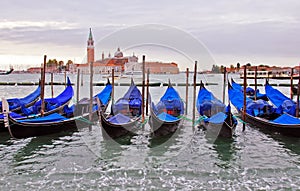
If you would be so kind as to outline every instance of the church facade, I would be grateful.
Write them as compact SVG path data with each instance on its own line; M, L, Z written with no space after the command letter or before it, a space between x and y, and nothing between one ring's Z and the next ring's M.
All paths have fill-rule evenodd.
M102 56L100 60L95 60L95 50L93 36L90 28L87 44L87 63L83 64L76 64L76 69L80 69L83 73L87 74L90 73L90 66L91 61L93 64L93 69L94 73L99 74L107 74L111 73L112 69L114 69L116 73L127 73L136 72L141 73L142 67L142 63L138 63L138 57L133 54L132 56L124 56L122 52L119 47L112 57L110 52L106 58L103 51ZM170 74L175 74L179 73L179 69L177 64L175 63L150 62L146 62L145 67L146 71L149 67L150 73L165 74L165 73Z

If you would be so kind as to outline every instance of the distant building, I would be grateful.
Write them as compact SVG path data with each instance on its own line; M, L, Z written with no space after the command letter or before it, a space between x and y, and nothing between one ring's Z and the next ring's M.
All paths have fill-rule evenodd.
M107 58L106 59L103 52L102 54L102 58L93 62L93 69L94 73L101 73L106 74L111 72L113 68L116 71L114 72L120 73L125 71L125 63L128 63L129 60L136 60L137 62L137 57L134 56L124 57L122 51L121 53L120 48L118 48L114 55L114 57L111 57L110 52ZM78 68L84 73L89 73L90 68L89 67L90 61L89 63L83 64L78 64L77 67Z
M172 63L154 62L145 62L145 68L146 72L149 68L149 72L153 74L177 74L179 73L179 69L177 64L173 62ZM138 74L142 73L142 63L134 62L129 62L125 64L125 73L128 74Z
M95 62L94 61L94 40L93 40L91 28L90 27L89 39L88 37L87 46L87 63Z
M41 67L30 67L32 68L28 68L27 71L27 72L32 73L41 73Z
M134 56L128 57L128 62L125 63L124 68L124 73L127 74L141 74L142 72L142 63L139 63L138 61L138 57L134 55L134 52L133 55Z
M177 64L173 62L169 63L157 62L146 62L145 64L145 68L147 71L149 67L149 69L150 73L155 74L177 74L179 73L179 69Z
M32 68L28 68L27 71L29 73L41 73L41 67L30 67ZM46 71L44 72L49 73L54 73L58 72L58 71L57 67L53 66L49 67L46 67Z
M82 72L87 74L90 73L90 69L89 64L93 61L93 69L94 73L108 74L114 69L116 73L131 73L136 72L140 73L142 70L142 63L138 63L138 57L133 54L132 56L124 56L122 52L118 46L116 53L115 51L113 58L109 52L108 57L105 58L104 52L102 52L102 56L100 60L95 60L94 53L95 51L94 42L91 29L90 28L87 44L87 63L83 64L76 64L75 67L70 67L70 70L76 70L79 68ZM176 74L180 72L177 64L172 62L173 63L151 62L146 62L145 70L150 69L150 73Z

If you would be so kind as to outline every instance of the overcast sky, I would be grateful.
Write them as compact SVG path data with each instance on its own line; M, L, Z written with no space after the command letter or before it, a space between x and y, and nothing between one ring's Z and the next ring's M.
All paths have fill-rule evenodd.
M221 0L215 1L199 0L175 1L167 0L153 1L133 0L129 1L75 0L69 1L53 0L49 1L31 0L10 0L0 2L1 9L0 14L0 68L4 69L7 65L13 65L20 68L24 66L38 66L43 60L43 55L47 54L49 58L56 58L66 61L70 59L78 63L83 62L86 54L86 43L90 26L92 30L96 45L96 55L99 59L101 51L114 53L118 45L108 48L106 44L102 46L100 42L121 30L125 30L129 27L146 24L154 24L165 25L183 32L192 37L207 49L217 65L243 64L249 62L254 65L263 64L275 65L296 66L300 61L300 54L299 50L300 44L300 1L294 0L274 0L270 1L256 0L245 0L233 1ZM159 59L178 62L181 69L193 66L187 61L177 61L173 53L167 54L153 46L150 52L146 53L150 61ZM190 61L195 59L199 60L202 69L211 69L212 62L204 61L199 53L199 58L190 57ZM126 56L134 52L141 58L142 52L138 52L137 48L122 47ZM142 46L140 50L150 49ZM188 51L182 53L188 55ZM178 42L183 39L177 38ZM180 47L170 47L176 49ZM155 54L159 52L161 55Z

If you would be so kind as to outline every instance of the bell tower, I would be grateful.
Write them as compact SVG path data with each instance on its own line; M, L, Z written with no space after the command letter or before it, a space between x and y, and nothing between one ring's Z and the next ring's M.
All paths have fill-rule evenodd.
M87 63L94 62L94 40L93 40L91 28L90 27L89 37L87 43Z

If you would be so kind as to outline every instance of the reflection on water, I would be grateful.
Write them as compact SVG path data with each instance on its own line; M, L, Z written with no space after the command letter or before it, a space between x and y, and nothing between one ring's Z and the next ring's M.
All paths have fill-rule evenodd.
M296 137L291 137L283 136L279 134L271 134L270 136L275 140L279 142L280 146L281 144L282 146L292 152L290 153L293 154L300 155L300 139Z
M181 125L180 125L175 132L164 136L160 136L154 137L156 136L150 136L149 141L149 147L153 149L153 148L160 147L166 148L167 151L168 146L173 145L171 144L176 144L176 140L181 131L182 134L182 130L183 126Z
M11 142L9 142L10 138L11 138L8 132L0 132L0 145L6 146L5 145L11 144Z
M60 138L67 136L71 136L73 132L60 132L60 133L48 135L49 136L44 136L29 138L30 140L26 145L15 153L14 158L16 166L24 164L21 162L26 162L26 160L33 158L37 156L45 155L44 150L47 149L55 149L55 144L56 146L58 141L59 143ZM32 161L33 164L37 161Z
M218 164L220 167L225 168L231 167L231 160L233 160L237 151L237 149L235 145L236 144L234 138L224 138L220 137L216 139L213 144L213 149L217 152L218 156L218 160L219 158L221 160L220 164Z

